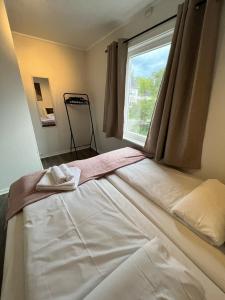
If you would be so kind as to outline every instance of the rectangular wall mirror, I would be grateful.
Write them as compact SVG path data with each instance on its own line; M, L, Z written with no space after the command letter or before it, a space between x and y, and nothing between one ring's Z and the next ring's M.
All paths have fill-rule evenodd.
M49 82L48 78L45 78L33 77L33 81L36 97L36 102L39 115L42 127L56 126L56 123L54 110L52 97L50 89Z

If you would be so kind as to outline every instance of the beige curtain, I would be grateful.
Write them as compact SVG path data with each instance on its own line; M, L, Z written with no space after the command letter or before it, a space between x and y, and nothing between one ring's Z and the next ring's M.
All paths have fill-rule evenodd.
M105 94L104 116L103 125L103 130L106 134L107 137L114 137L122 139L123 135L124 111L125 87L126 68L127 56L127 43L124 43L124 39L121 39L117 42L112 42L107 48L107 52L108 56L107 61L107 72Z
M182 168L196 169L201 167L201 154L207 116L210 93L213 77L213 69L216 51L219 20L222 0L209 0L205 3L198 6L199 0L190 0L179 6L176 24L169 57L155 110L149 131L145 146L145 151L149 153L155 160L171 166Z

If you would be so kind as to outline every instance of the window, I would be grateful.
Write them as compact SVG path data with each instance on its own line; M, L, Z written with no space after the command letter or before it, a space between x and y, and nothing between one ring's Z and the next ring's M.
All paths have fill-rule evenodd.
M129 47L128 52L127 74L126 83L125 109L124 134L124 139L128 140L136 144L143 146L145 142L149 128L161 82L168 58L171 42L172 35L173 31L171 30L163 34L133 46Z

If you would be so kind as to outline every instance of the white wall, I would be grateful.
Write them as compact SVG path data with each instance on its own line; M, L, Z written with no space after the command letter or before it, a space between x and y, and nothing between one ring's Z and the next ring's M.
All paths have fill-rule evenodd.
M13 37L22 77L23 82L28 100L29 107L37 141L39 150L41 157L50 156L69 151L70 143L70 139L69 130L63 98L63 92L87 92L85 58L85 52L66 46L30 37L15 33L13 33ZM39 77L48 78L53 101L53 106L55 110L56 122L56 127L42 127L40 121L37 108L35 92L32 77ZM76 131L77 144L87 144L89 140L89 133L87 109L78 107L70 109L71 116L73 121L73 127Z
M106 75L106 55L104 51L107 45L112 41L122 37L129 37L175 14L177 9L177 5L183 1L173 0L168 1L160 1L155 7L152 15L148 17L145 16L143 11L134 17L130 22L101 41L88 51L87 56L87 65L89 85L89 90L94 102L94 106L96 117L96 123L99 148L102 153L128 144L124 141L122 142L113 138L106 138L102 130L104 103L104 91ZM218 178L225 182L225 4L223 8L221 19L217 56L211 97L207 125L203 147L202 166L201 170L194 173L201 178Z
M42 168L41 162L39 158L37 146L33 130L28 107L20 76L19 70L14 49L12 37L3 0L0 0L0 82L0 194L7 192L10 184L24 174L33 172Z

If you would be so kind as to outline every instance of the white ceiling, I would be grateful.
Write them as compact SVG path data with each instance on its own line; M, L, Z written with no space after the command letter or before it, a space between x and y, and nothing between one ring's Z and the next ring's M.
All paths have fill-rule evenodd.
M8 12L9 19L12 30L25 34L62 43L68 44L83 49L87 49L94 43L118 27L124 24L128 19L153 1L154 0L5 0L6 7Z

